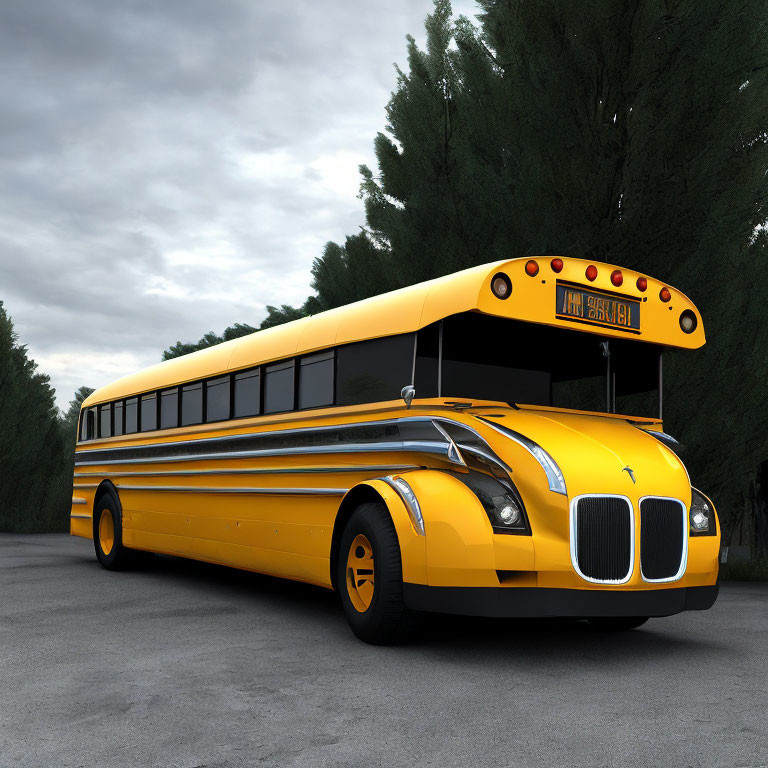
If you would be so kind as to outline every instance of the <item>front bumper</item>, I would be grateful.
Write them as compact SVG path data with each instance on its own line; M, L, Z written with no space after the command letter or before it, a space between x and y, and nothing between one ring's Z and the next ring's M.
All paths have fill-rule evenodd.
M706 610L715 603L719 589L719 585L645 590L591 590L527 587L440 587L403 583L405 605L414 610L476 616L533 618L556 617L603 617L644 616L657 617L673 615L688 610Z

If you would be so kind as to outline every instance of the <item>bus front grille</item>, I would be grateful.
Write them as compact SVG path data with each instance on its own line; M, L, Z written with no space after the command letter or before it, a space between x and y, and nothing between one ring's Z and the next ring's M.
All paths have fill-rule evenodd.
M679 577L684 566L686 511L683 504L676 500L650 497L643 499L640 504L640 534L641 566L643 578L648 581L672 580Z
M625 498L609 496L586 496L577 500L573 514L572 528L574 565L579 573L588 580L610 583L620 583L626 581L631 574L633 566L633 515L631 506Z

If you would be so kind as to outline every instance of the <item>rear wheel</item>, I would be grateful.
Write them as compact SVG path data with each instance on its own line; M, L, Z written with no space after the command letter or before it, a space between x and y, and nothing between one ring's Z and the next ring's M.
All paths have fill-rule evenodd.
M336 565L336 583L345 615L354 634L363 641L374 644L392 644L407 637L412 627L412 618L403 601L402 568L399 544L393 523L384 503L364 503L353 512L342 534Z
M96 556L100 564L105 568L111 570L120 570L129 564L132 552L122 545L122 518L119 500L112 492L108 492L100 498L95 508L93 537Z
M596 630L609 632L614 631L625 631L637 628L647 622L649 617L593 617L588 619L589 622Z

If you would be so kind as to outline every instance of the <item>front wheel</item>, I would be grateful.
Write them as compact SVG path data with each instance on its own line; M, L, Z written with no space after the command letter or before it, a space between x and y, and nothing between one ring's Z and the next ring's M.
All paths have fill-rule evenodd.
M647 622L649 617L595 617L587 619L595 630L610 632L613 631L627 631L637 628Z
M412 620L403 600L402 569L400 549L394 526L384 503L364 503L353 512L342 534L336 565L336 585L347 621L356 636L366 642L379 645L391 644L403 639L411 632Z

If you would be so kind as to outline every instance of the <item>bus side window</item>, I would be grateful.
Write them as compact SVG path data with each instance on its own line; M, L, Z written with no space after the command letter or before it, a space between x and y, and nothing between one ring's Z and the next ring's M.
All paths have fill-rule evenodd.
M299 377L299 409L333 405L334 393L334 365L335 359L334 350L318 354L307 356L301 359Z
M165 429L178 427L178 400L179 396L177 387L170 389L161 391L160 395L161 399L160 404L160 428Z
M79 441L85 441L87 438L87 411L81 411L80 419L79 434Z
M193 383L182 387L182 400L181 425L184 426L199 424L203 422L203 399L202 382Z
M400 399L401 388L412 383L414 356L414 333L394 336L342 345L337 350L336 395L336 405L350 405ZM416 397L421 396L417 390Z
M259 369L255 369L236 374L234 378L234 418L241 418L260 414L260 373Z
M86 414L86 433L85 440L91 440L97 437L96 430L97 408L89 408Z
M113 433L116 437L122 435L124 431L123 420L123 415L124 409L123 402L120 401L113 404Z
M141 431L151 431L157 429L157 401L155 392L141 397L141 404L140 425Z
M138 432L138 398L136 397L125 400L125 434L130 434Z
M110 437L112 432L111 425L112 414L111 410L112 406L110 404L100 406L99 411L99 437L103 438L106 437Z
M206 422L212 422L225 420L230 418L230 376L225 376L207 381L205 385L206 389Z
M272 365L266 366L265 375L264 413L272 413L288 411L294 409L294 381L295 361L292 359Z

